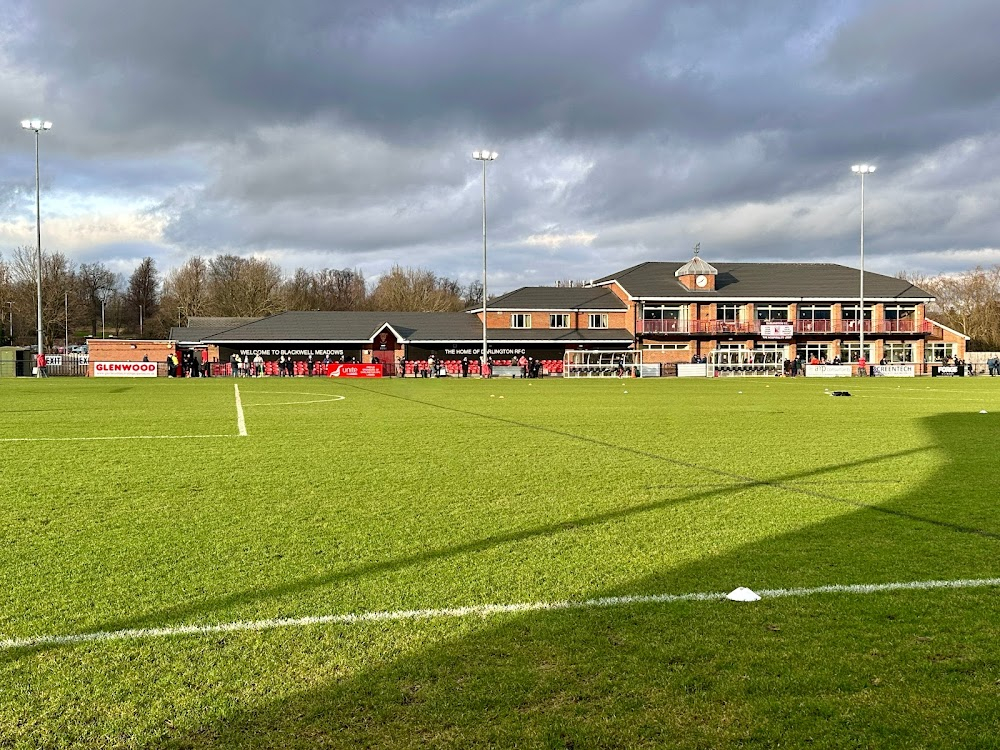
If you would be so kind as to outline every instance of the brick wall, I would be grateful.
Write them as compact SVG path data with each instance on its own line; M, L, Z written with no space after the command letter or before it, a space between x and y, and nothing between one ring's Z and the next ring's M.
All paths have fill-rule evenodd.
M149 361L159 364L165 363L167 355L172 352L176 351L176 342L160 340L91 339L87 339L89 357L88 376L93 376L94 362L141 362L145 355Z

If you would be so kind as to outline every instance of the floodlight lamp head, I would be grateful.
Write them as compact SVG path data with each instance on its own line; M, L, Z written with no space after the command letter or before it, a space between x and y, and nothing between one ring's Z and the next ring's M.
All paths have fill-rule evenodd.
M43 120L36 118L26 119L21 121L21 125L23 129L36 131L36 133L42 130L49 130L52 126L52 122Z

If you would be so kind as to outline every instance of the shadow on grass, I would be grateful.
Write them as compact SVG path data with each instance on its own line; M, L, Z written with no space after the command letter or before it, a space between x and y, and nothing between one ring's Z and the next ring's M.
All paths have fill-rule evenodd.
M385 574L436 561L471 554L530 540L604 524L673 506L722 498L732 492L765 487L806 497L867 509L958 532L1000 539L1000 535L981 529L883 507L868 505L800 485L813 483L807 478L898 458L918 455L934 449L923 447L889 453L876 457L787 475L777 479L759 480L706 467L705 472L731 478L730 483L711 483L705 491L691 493L679 498L658 499L613 510L470 541L465 543L338 570L326 574L307 577L268 588L252 588L225 596L157 610L133 617L105 621L77 632L82 634L169 626L173 624L190 624L192 619L215 615L211 620L216 623L228 611L252 604L292 596L318 588ZM12 660L28 653L66 646L43 644L0 651L0 662ZM656 457L669 463L677 463L667 457Z
M851 599L815 597L806 601L765 602L750 607L721 603L650 605L504 616L483 624L476 632L275 701L247 701L234 683L231 698L211 721L164 731L156 746L337 747L489 746L600 747L757 745L899 746L913 743L913 726L923 726L920 742L972 746L994 725L995 687L990 667L998 657L998 639L986 637L969 660L935 661L938 645L914 646L930 636L950 648L956 636L998 615L995 597L948 591L949 609L929 613L909 610L890 595ZM722 497L733 491L763 486L853 507L856 512L614 588L591 592L591 596L720 590L746 585L756 588L998 575L1000 554L992 483L997 429L977 415L946 415L925 421L934 444L760 482L704 467L705 472L733 480L681 498L661 500L368 565L105 624L105 630L156 625L363 576L387 572L455 555L475 553L572 528L597 525L676 504ZM836 470L868 465L933 450L943 452L942 469L922 486L880 507L799 486ZM385 628L410 628L410 623L325 627L380 628L373 638L386 637ZM891 654L882 664L871 653L880 650Z
M517 747L932 746L978 746L998 721L994 667L1000 653L997 625L1000 606L994 591L828 596L740 605L726 602L682 603L502 616L464 636L277 701L242 706L214 721L159 739L167 747L251 746L256 747ZM968 436L985 423L962 414L927 419L927 428L947 455L938 475L882 508L848 500L858 511L614 589L593 592L594 597L636 593L722 590L739 585L774 587L1000 575L1000 554L992 484L993 448L973 449ZM592 523L662 505L651 503L588 520ZM912 597L947 599L947 607L915 605ZM705 498L745 485L734 485L685 499ZM998 431L991 427L987 440L995 443ZM503 543L526 537L511 534Z

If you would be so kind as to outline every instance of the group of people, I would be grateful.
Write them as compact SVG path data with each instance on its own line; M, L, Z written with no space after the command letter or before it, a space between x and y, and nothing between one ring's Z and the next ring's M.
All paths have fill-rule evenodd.
M994 355L987 360L988 372L990 376L995 376L1000 375L1000 357Z
M252 359L249 354L242 357L239 354L235 353L230 356L231 374L235 377L262 377L264 374L264 360L259 352Z
M167 357L165 363L168 377L209 377L210 373L207 350L202 350L200 356L193 351L187 350L182 352L181 357L177 356L176 352L171 352ZM148 357L143 356L143 361L148 361Z

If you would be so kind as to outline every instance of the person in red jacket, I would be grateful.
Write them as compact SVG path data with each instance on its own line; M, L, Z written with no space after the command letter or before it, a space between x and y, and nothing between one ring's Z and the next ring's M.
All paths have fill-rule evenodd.
M39 352L36 356L36 365L39 377L47 377L47 361L44 352Z

